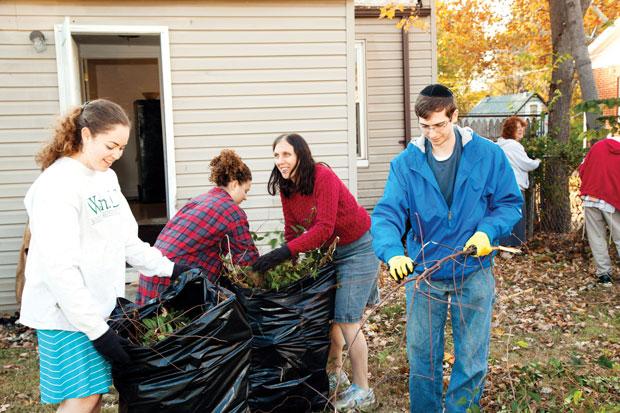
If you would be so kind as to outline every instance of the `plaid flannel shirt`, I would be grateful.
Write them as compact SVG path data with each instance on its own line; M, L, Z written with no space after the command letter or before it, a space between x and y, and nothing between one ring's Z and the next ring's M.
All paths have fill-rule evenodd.
M259 256L251 236L246 214L233 200L228 193L219 187L215 187L208 192L193 199L183 206L167 224L159 235L154 246L174 262L194 268L199 267L213 280L220 276L222 265L221 256L230 252L234 263L244 266L253 264ZM136 301L140 306L152 298L158 297L170 284L169 277L148 277L140 274L139 285Z

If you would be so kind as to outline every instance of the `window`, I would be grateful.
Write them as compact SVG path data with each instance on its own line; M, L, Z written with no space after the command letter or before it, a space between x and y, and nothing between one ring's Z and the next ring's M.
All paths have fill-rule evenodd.
M365 41L361 40L355 42L356 55L355 78L356 126L356 142L358 166L368 166L367 147L367 126L366 87L365 47Z
M532 104L530 104L529 111L530 114L537 114L539 113L538 104L534 103Z

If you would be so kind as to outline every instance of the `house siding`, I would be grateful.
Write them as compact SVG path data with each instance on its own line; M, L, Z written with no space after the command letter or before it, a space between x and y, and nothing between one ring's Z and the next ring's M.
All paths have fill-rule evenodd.
M279 133L297 131L307 138L317 160L327 162L346 183L355 183L355 170L350 170L351 158L350 142L354 142L354 130L347 117L352 100L349 84L352 80L347 71L347 60L354 51L346 37L353 29L350 17L354 10L352 0L209 2L133 1L88 2L68 1L5 1L0 4L0 180L0 311L15 310L14 278L22 232L26 217L22 202L27 189L39 173L33 155L51 134L55 117L59 110L58 83L54 42L54 25L63 23L64 16L70 16L72 24L113 25L164 25L169 27L177 192L177 208L188 199L209 189L209 160L223 148L234 148L252 169L254 178L251 194L243 206L255 231L282 229L279 198L267 195L266 185L272 166L271 143ZM34 51L28 37L31 30L42 30L47 40L47 50L39 54Z
M384 20L373 18L357 18L355 26L356 40L366 40L367 119L368 167L358 167L358 200L366 209L371 210L382 195L389 170L389 163L403 148L401 141L405 138L404 120L402 34L395 26L396 21ZM417 120L413 112L413 105L420 90L434 80L432 31L413 28L409 32L409 55L411 115L411 136L420 135ZM425 17L426 22L430 25L430 17Z

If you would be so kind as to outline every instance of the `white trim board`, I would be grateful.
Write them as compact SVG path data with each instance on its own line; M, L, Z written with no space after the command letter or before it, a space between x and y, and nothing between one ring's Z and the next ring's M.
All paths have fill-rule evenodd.
M359 105L359 133L360 137L359 150L360 153L357 160L357 166L360 167L360 161L365 161L366 166L368 166L368 137L367 114L368 105L367 104L367 94L366 47L366 40L361 39L359 40L355 40L356 62L356 72L357 94ZM358 121L356 118L356 126Z
M158 35L160 40L160 99L163 104L162 111L164 143L165 150L164 154L168 219L176 214L176 195L177 189L176 178L175 155L174 151L175 145L173 124L171 74L169 32L167 26L111 25L94 25L70 24L70 17L65 17L63 24L54 25L58 76L60 113L65 113L70 107L81 104L79 66L76 41L72 38L74 34L99 34L112 35L127 34Z
M346 21L347 67L346 71L347 85L347 114L348 152L348 188L357 200L358 194L357 154L356 143L356 124L355 97L355 65L356 61L355 34L355 6L353 0L347 0L345 4L346 10Z

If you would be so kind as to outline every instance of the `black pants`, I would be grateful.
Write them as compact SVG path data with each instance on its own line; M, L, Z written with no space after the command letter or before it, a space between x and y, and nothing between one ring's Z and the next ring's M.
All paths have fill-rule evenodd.
M510 235L505 237L500 240L500 245L504 246L508 246L517 247L526 242L526 227L527 229L526 220L527 211L526 204L525 191L521 191L524 201L522 208L522 216L520 220L516 223L512 230Z

